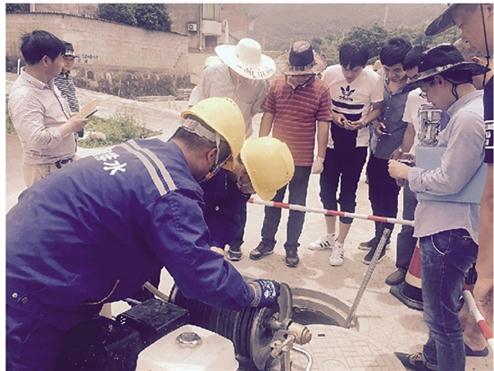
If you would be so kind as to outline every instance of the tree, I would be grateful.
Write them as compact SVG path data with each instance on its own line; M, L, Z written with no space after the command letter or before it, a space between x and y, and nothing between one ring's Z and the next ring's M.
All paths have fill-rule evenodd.
M140 3L136 4L98 4L98 16L103 19L115 22L139 27L144 29L156 31L169 32L171 28L171 21L167 12L167 8L165 4Z
M137 21L138 26L148 30L161 31L165 32L169 32L171 28L171 21L168 15L166 5L164 4L136 4L134 10L135 8L135 17Z
M365 46L369 51L369 59L371 62L378 56L381 49L389 35L388 36L388 31L378 24L374 24L371 28L357 27L353 27L348 34L344 37L343 42Z
M19 4L6 4L6 13L22 13L29 12L29 4L23 4L17 3Z
M98 4L98 16L99 18L107 20L132 26L136 26L137 22L136 18L134 14L135 13L134 9L135 5L133 4Z

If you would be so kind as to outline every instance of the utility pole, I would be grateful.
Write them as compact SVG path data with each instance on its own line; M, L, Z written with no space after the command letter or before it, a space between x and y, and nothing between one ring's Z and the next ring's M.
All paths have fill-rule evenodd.
M389 4L385 4L384 14L383 23L383 28L387 29L386 28L387 22L388 21L389 9Z

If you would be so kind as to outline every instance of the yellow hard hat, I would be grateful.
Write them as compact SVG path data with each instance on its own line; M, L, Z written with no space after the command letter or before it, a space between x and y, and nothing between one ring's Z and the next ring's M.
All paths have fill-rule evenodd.
M211 97L200 101L189 109L182 112L181 115L184 118L194 117L199 119L217 133L223 137L230 147L232 158L236 158L239 154L244 142L245 134L245 124L243 116L238 106L232 99L224 97Z
M241 160L244 165L249 176L253 187L256 192L263 200L268 201L272 199L278 190L287 184L293 178L295 167L292 155L287 145L283 142L275 138L269 137L262 137L255 139L250 139L246 141L241 151L240 156Z

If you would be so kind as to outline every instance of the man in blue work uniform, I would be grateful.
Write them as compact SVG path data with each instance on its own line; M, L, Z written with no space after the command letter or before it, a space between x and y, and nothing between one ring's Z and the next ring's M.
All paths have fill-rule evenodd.
M137 292L148 279L156 276L163 266L167 269L184 295L213 305L233 309L274 304L279 292L279 286L275 281L258 280L247 283L231 265L210 249L208 231L202 212L203 194L199 182L231 158L236 158L243 144L245 128L242 115L236 104L228 98L208 98L182 113L182 125L167 143L158 139L130 141L114 148L110 151L83 159L42 180L22 194L17 205L7 214L6 231L7 261L6 269L7 285L7 370L50 370L54 368L66 333L75 325L98 314L103 304L123 299Z
M224 250L226 244L230 243L239 230L243 228L241 208L245 206L251 194L255 193L265 201L270 201L279 189L286 185L294 175L294 162L291 153L286 144L275 138L267 137L248 139L243 146L236 166L230 171L222 169L210 180L201 184L204 192L204 215L210 234L210 245Z

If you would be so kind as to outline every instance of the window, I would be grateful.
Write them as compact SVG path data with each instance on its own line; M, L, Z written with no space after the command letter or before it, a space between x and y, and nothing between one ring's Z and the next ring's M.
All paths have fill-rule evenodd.
M202 4L202 17L203 19L207 19L214 20L215 18L215 4Z

